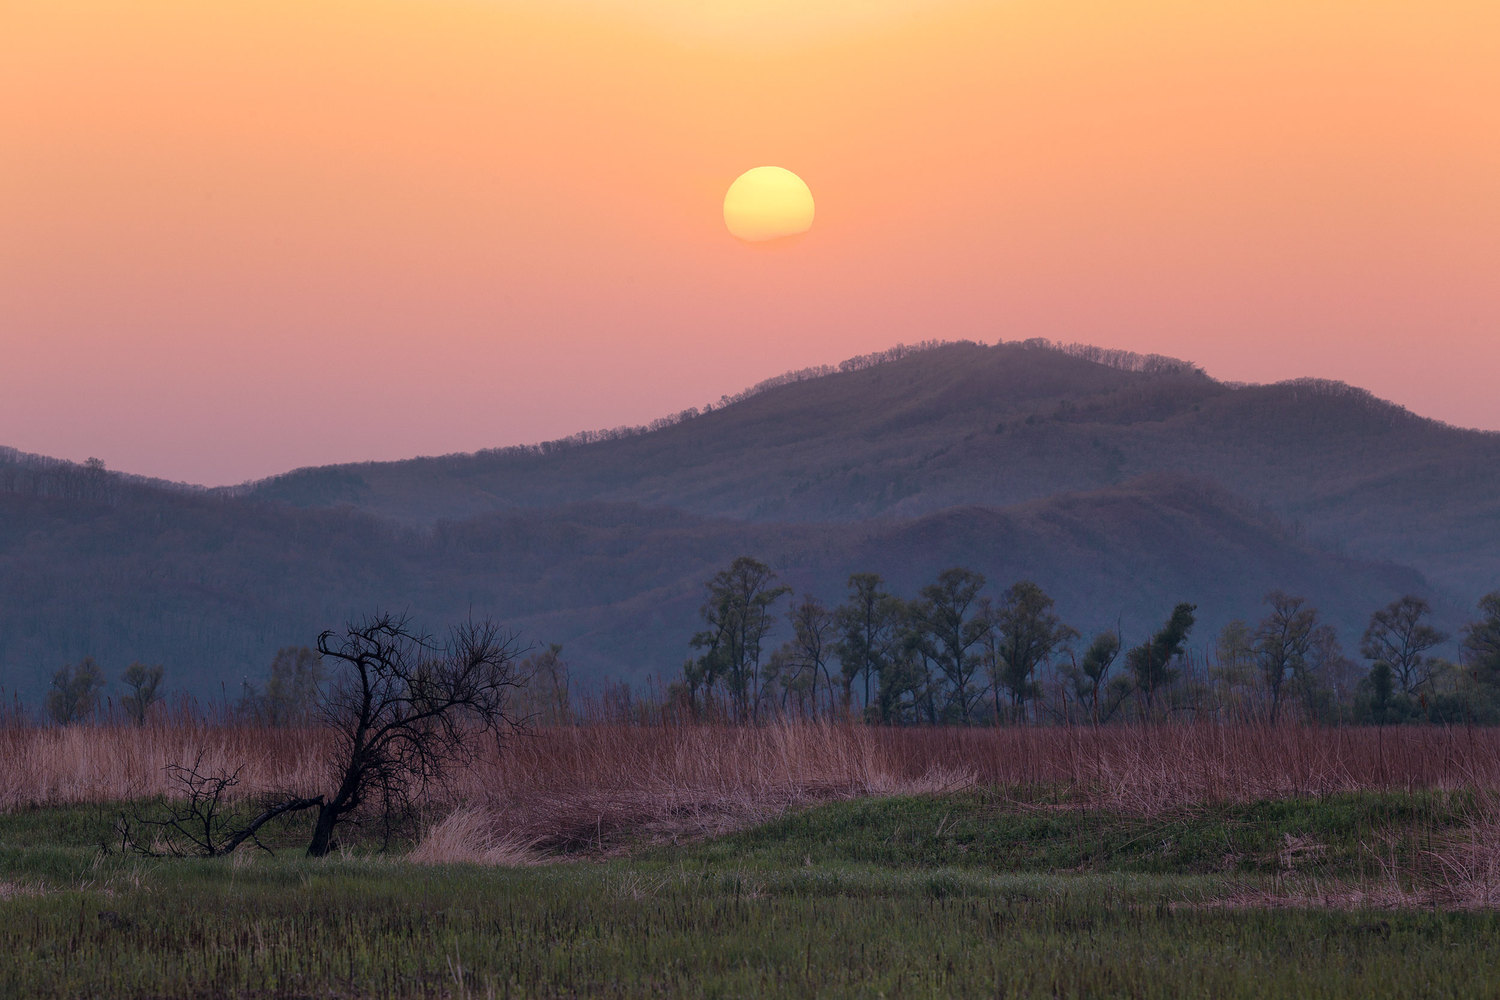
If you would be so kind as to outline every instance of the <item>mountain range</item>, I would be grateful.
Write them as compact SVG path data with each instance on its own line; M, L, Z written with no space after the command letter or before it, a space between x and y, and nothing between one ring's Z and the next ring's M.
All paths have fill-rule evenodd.
M636 427L471 454L304 469L231 489L203 490L0 450L0 685L34 700L58 666L91 654L114 675L130 660L164 663L177 686L200 696L234 695L242 679L259 679L278 646L309 644L320 630L379 607L406 611L432 629L471 613L493 615L536 643L557 642L580 677L639 681L670 676L687 654L705 579L740 553L768 561L791 586L837 604L849 572L879 571L898 593L911 594L945 567L963 564L986 574L994 594L1018 579L1034 579L1056 598L1061 615L1084 632L1120 625L1128 641L1160 621L1180 599L1199 604L1198 647L1231 618L1257 619L1272 587L1305 595L1352 647L1371 610L1408 591L1428 596L1451 631L1481 594L1500 588L1500 435L1432 422L1342 383L1306 379L1269 385L1226 384L1174 359L1035 342L926 344L783 376L720 403Z

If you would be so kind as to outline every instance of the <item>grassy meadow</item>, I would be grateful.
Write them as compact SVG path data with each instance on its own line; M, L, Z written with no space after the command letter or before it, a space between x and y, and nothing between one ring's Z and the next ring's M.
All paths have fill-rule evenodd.
M1500 739L1487 731L1184 727L966 732L805 724L761 727L583 727L537 731L434 792L428 816L385 850L372 830L352 837L330 858L303 858L310 820L288 816L264 838L275 854L244 848L223 859L138 857L113 845L115 817L160 808L162 764L199 750L244 763L238 808L249 810L261 792L315 784L321 759L316 734L229 727L13 729L0 733L0 933L0 996L278 997L865 996L1397 997L1493 995L1500 991L1500 844L1491 797Z

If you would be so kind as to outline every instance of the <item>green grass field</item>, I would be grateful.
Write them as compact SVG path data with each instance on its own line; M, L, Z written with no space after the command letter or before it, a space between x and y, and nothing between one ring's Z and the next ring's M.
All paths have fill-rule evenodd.
M1471 997L1500 995L1500 923L1490 911L1277 904L1322 893L1347 901L1359 887L1391 886L1391 871L1411 871L1460 832L1471 803L1463 796L1366 794L1186 810L1151 818L1009 801L999 794L969 793L941 797L856 800L810 809L721 839L674 847L644 844L610 860L579 856L532 868L424 867L376 853L307 860L296 849L217 860L146 859L104 854L112 811L94 806L0 815L0 997L783 996ZM292 845L303 832L288 825L275 836Z

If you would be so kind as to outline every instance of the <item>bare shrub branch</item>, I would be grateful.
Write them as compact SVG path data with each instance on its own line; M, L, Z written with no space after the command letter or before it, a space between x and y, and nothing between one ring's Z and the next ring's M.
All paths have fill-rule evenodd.
M164 816L153 817L138 815L132 819L121 814L116 825L122 849L149 856L187 856L218 857L230 854L247 840L268 853L274 853L257 838L258 831L267 823L284 814L322 805L324 796L308 797L273 796L266 802L262 811L249 821L243 821L229 809L233 788L239 784L243 766L230 773L208 771L203 762L204 752L200 750L191 765L169 764L164 768L183 794L181 798L170 799ZM148 842L142 835L148 831L153 835Z

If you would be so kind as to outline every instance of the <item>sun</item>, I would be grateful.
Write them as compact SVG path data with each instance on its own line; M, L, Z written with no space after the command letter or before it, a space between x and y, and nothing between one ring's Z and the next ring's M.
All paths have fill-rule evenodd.
M743 173L730 186L724 198L723 213L726 226L731 234L746 242L764 242L801 234L811 227L814 216L814 201L808 185L793 172L777 166L759 166Z

